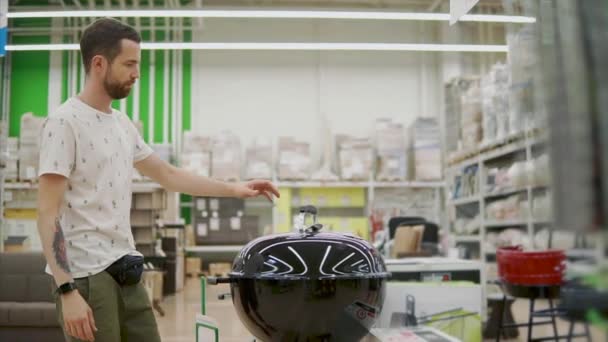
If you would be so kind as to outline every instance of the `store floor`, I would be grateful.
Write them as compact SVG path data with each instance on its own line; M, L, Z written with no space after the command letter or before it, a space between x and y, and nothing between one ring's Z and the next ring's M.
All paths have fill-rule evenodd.
M157 316L159 327L163 342L195 342L195 315L200 312L200 301L201 291L199 278L187 278L184 290L173 296L166 297L161 305L166 313L164 317ZM208 299L207 309L209 314L218 320L220 327L220 342L250 342L252 338L239 320L233 307L230 299L222 301L217 299L218 294L229 292L229 287L225 285L209 286L207 295ZM525 321L528 316L528 301L519 300L514 303L513 313L518 321ZM551 325L534 327L535 336L546 336L551 333ZM592 329L593 341L608 341L606 334ZM561 334L567 334L568 325L567 321L558 321L558 328ZM520 338L511 341L526 341L527 329L520 329ZM540 302L538 309L546 307L546 303ZM583 329L579 324L576 329ZM577 341L584 341L584 339L578 339Z

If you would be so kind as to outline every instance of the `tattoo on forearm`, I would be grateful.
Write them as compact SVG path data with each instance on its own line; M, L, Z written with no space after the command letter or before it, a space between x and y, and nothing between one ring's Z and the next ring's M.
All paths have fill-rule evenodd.
M68 263L66 246L62 228L61 226L59 216L55 221L55 230L53 240L53 252L55 257L55 261L61 269L68 273L70 273L69 263Z

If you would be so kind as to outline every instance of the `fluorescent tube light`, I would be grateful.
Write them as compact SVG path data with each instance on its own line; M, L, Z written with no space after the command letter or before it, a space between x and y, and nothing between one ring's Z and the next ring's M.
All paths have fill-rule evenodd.
M508 52L508 46L504 45L485 45L463 44L409 44L387 43L245 43L237 42L233 43L223 42L212 43L194 42L167 42L151 43L143 42L141 45L142 49L151 50L301 50L328 51L415 51L438 52ZM45 51L68 50L79 50L79 44L36 44L32 45L24 44L6 46L6 51Z
M19 18L56 18L79 17L144 17L157 18L161 17L168 18L172 17L191 18L267 18L300 19L352 19L375 20L409 20L432 21L449 21L451 16L447 13L419 13L397 12L363 11L320 11L298 10L76 10L74 11L48 11L26 12L8 12L7 17L12 19ZM537 20L532 17L500 15L486 15L470 14L462 17L459 21L514 23L533 23Z

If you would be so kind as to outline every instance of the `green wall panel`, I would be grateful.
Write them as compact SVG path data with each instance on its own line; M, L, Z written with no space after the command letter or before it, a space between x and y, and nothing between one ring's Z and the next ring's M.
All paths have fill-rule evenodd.
M192 73L192 51L188 50L183 50L183 75L182 94L183 98L182 109L182 131L186 131L191 129L191 99L192 91L191 87ZM192 35L191 31L184 31L184 41L188 42L192 40Z
M143 137L145 141L149 141L149 133L148 129L149 125L149 102L150 94L149 96L150 86L150 75L149 71L150 65L150 51L142 51L141 61L140 68L140 78L139 82L140 90L140 112L139 116L142 123L143 133ZM145 36L147 35L142 35L145 39L150 39Z
M20 128L20 120L22 115L27 112L32 112L36 115L41 116L47 116L48 106L49 74L50 62L50 53L47 51L25 51L21 52L11 52L10 109L9 113L10 119L9 136L18 136ZM46 44L50 43L50 37L46 36L16 36L12 37L12 44Z

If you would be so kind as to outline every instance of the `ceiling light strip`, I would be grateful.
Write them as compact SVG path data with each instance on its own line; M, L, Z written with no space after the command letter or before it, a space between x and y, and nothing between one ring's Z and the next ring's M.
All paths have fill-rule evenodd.
M232 43L224 42L211 43L193 42L181 42L147 43L145 42L141 44L142 49L151 50L294 50L301 51L305 50L320 51L410 51L433 52L508 52L508 46L504 45L455 44L408 44L386 43L246 43L236 42ZM69 50L79 50L79 44L19 44L19 45L6 45L6 51L46 51Z
M373 20L411 20L434 21L450 21L450 14L446 13L385 12L369 11L320 11L298 10L77 10L73 11L51 11L23 12L10 12L6 14L9 19L26 18L57 18L80 17L121 17L180 18L264 18L287 19L350 19ZM468 14L462 17L459 21L516 23L533 23L537 20L532 17L521 16Z

